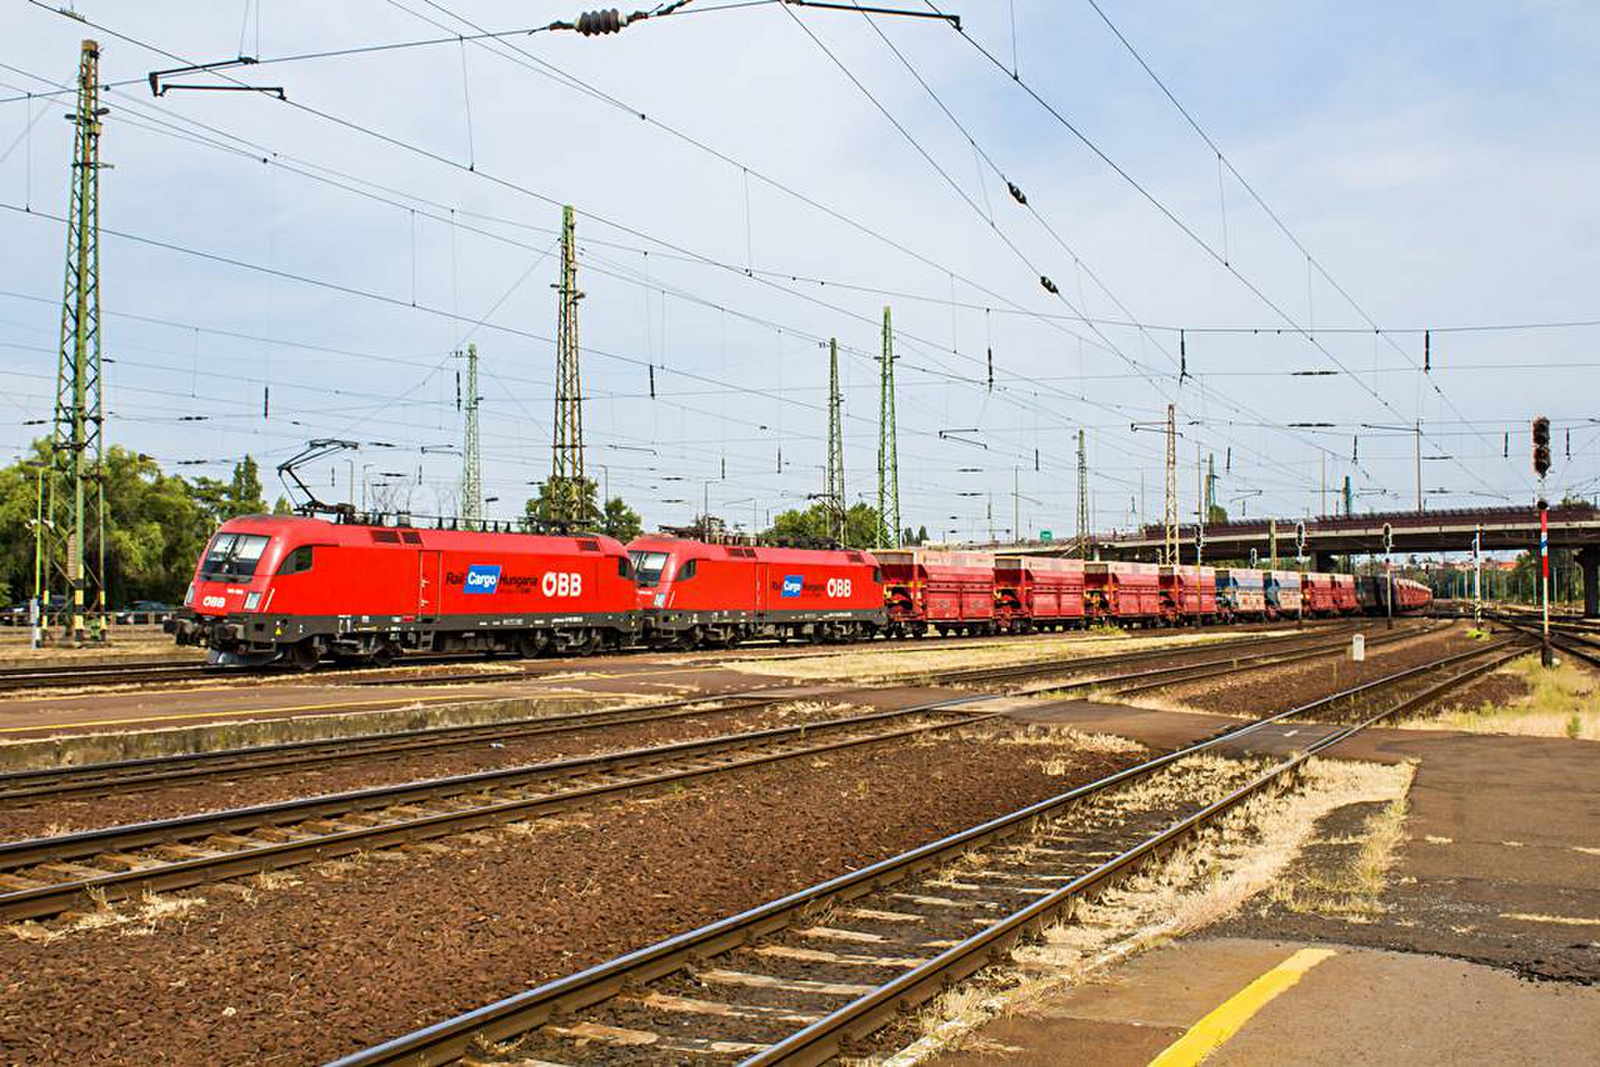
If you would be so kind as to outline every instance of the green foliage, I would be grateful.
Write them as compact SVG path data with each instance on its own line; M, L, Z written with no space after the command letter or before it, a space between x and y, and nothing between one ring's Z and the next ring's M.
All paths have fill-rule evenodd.
M243 461L235 465L231 479L226 482L201 476L195 479L191 487L192 496L217 525L238 516L265 514L267 510L260 481L258 464L247 454Z
M293 514L293 508L290 503L283 495L277 497L272 509L273 516L285 516Z
M1212 504L1207 510L1208 512L1206 521L1208 525L1219 525L1229 523L1229 518L1227 510L1220 505Z
M817 503L803 510L796 509L783 512L776 516L772 527L761 535L764 540L782 543L822 545L832 543L832 533L829 510L825 504ZM878 525L877 509L862 502L849 508L845 516L845 546L855 548L873 548L876 544Z
M614 497L606 502L601 517L601 528L604 533L620 541L625 543L639 536L643 529L639 513L627 505L621 497Z
M918 527L915 543L919 545L924 544L928 541L928 532L925 524Z
M558 512L553 491L553 478L539 484L538 496L525 502L524 517L531 525L538 526L549 524L557 520ZM600 509L597 499L598 489L597 484L593 479L583 478L579 480L582 514L577 525L586 528L596 526L600 517Z
M153 460L113 445L105 455L106 594L112 607L137 599L178 600L183 595L197 559L215 524L210 508L217 499L209 489L204 497L182 478L164 474ZM33 526L37 489L36 472L20 462L0 469L0 592L9 601L32 595L35 552ZM45 454L45 442L36 442L29 462L40 462ZM240 479L244 489L249 479Z

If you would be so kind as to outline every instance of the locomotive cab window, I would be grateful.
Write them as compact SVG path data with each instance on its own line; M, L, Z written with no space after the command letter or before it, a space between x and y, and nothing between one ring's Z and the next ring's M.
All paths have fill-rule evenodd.
M632 561L637 583L641 586L654 586L658 584L669 559L667 552L634 550L628 553Z
M633 577L632 566L628 557L624 556L617 559L619 577L625 579L629 579Z
M698 560L692 559L681 564L678 569L676 574L675 581L680 582L686 581L694 577L696 573Z
M873 580L875 584L883 585L883 573L881 567L874 567L873 572Z
M277 573L280 576L300 573L311 570L313 563L313 546L300 546L286 556Z
M225 581L253 577L260 558L270 538L266 535L219 533L212 541L202 562L200 580Z

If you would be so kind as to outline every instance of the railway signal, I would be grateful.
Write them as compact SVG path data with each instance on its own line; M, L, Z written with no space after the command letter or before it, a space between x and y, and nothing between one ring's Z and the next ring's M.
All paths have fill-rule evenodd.
M1547 473L1551 463L1550 442L1550 423L1547 417L1541 416L1534 419L1532 424L1533 440L1533 464L1536 474L1542 479Z
M1553 664L1549 630L1549 570L1548 547L1548 506L1544 492L1544 480L1550 465L1550 426L1548 417L1538 416L1532 422L1533 446L1533 467L1540 481L1537 505L1540 522L1539 554L1540 558L1540 576L1539 580L1542 618L1541 664L1548 669Z

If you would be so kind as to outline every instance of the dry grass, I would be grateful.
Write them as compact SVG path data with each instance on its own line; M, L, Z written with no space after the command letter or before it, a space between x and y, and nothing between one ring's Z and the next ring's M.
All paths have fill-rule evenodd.
M1219 820L1201 840L1173 851L1096 899L1079 904L1070 918L1048 929L1038 943L1016 949L998 979L1011 987L996 993L930 1002L918 1016L922 1038L896 1054L855 1062L884 1067L909 1067L950 1048L970 1048L984 1022L996 1016L1033 1014L1076 984L1081 984L1123 958L1231 916L1245 901L1274 885L1311 835L1318 821L1337 808L1356 803L1385 802L1383 834L1397 841L1399 812L1415 767L1314 760L1304 770L1297 791L1262 794ZM1386 851L1375 846L1362 871L1373 878L1386 868Z
M1403 828L1407 805L1404 798L1397 798L1368 820L1359 838L1360 848L1350 864L1329 874L1305 878L1295 882L1281 882L1273 887L1273 898L1291 911L1340 918L1353 922L1371 922L1384 911L1379 899L1387 883L1387 876L1393 864L1395 851L1404 838Z
M1029 724L1018 730L1003 734L998 740L998 744L1029 746L1070 746L1078 752L1124 755L1144 752L1146 747L1135 741L1112 734L1088 733L1066 725L1044 724Z
M1514 661L1502 671L1521 677L1527 686L1527 692L1504 707L1485 703L1476 708L1457 708L1429 717L1410 720L1400 725L1410 729L1449 729L1478 733L1600 740L1600 702L1595 701L1600 679L1594 672L1578 666L1569 659L1560 661L1552 670L1542 669L1535 654Z
M97 894L91 891L89 895L95 906L93 911L77 916L67 923L51 928L33 921L26 921L6 925L3 930L15 938L37 944L48 944L75 934L115 927L120 927L119 936L136 937L155 935L163 922L178 919L205 903L204 898L195 896L169 896L147 891L140 896L133 907L117 909L109 905L103 892Z

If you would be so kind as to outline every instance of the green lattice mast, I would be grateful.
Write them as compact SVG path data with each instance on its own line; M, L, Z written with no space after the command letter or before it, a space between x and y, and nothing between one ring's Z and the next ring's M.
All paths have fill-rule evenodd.
M839 381L837 340L829 339L830 365L828 459L824 495L830 514L830 527L832 539L842 545L845 540L845 518L846 514L844 468L842 436L842 397Z
M74 152L57 388L51 445L46 535L49 560L47 589L64 589L71 601L69 636L78 642L86 638L86 605L102 620L105 608L104 569L105 564L100 310L98 236L98 190L100 119L107 111L99 106L98 43L87 39L82 42L76 111L70 117L74 124Z
M882 353L880 357L880 407L878 457L878 509L879 525L877 542L879 548L900 548L902 531L898 493L897 425L893 363L897 358L893 353L891 317L890 307L885 305L883 316Z
M550 492L551 518L559 522L581 524L590 520L586 505L580 362L578 335L578 302L585 295L577 289L574 210L570 205L563 208L560 277L558 288L557 357L554 432Z
M460 511L469 528L480 528L483 521L483 497L481 477L481 458L479 428L479 404L481 398L478 383L478 360L475 344L469 344L466 349L467 373L467 394L465 400L465 414Z

